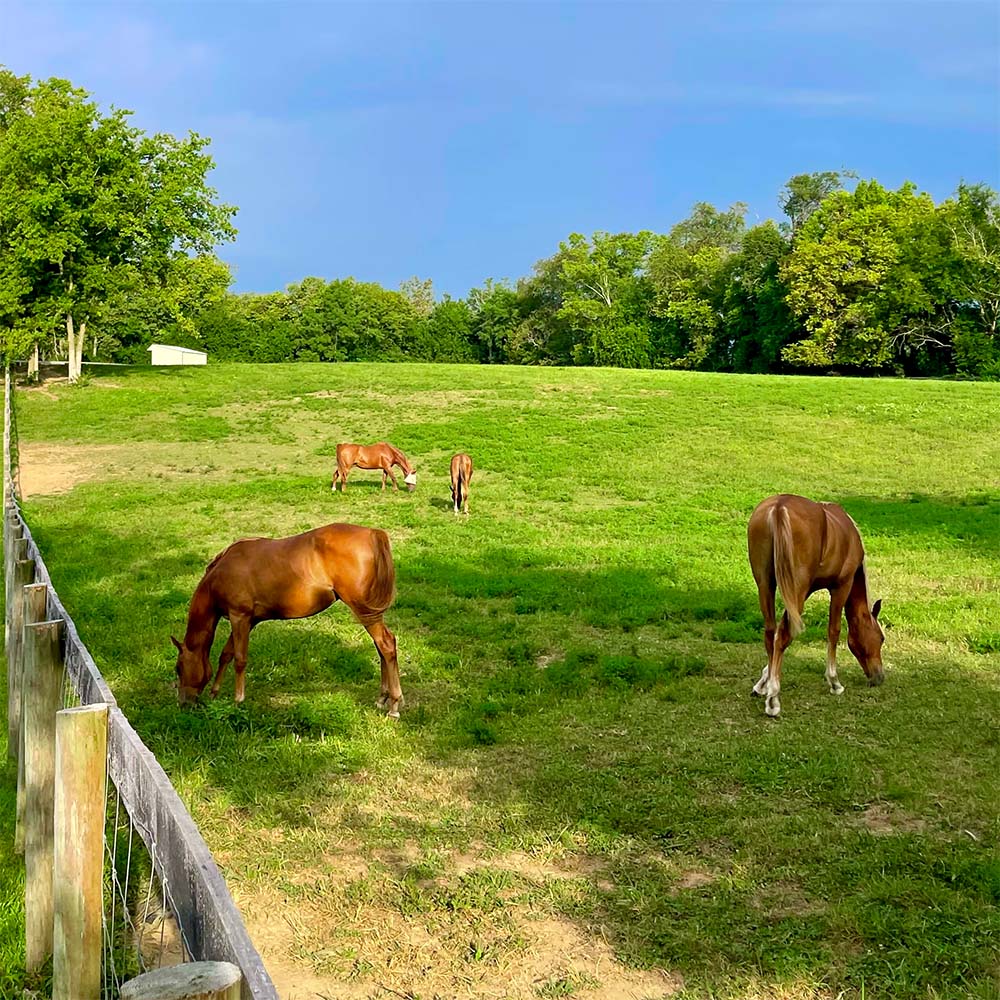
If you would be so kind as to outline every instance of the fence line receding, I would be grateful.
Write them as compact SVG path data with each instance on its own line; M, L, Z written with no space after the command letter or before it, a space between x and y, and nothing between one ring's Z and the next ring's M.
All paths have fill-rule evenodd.
M53 710L107 705L106 816L102 853L104 896L99 932L102 944L100 1000L115 1000L127 980L161 966L190 962L230 962L242 973L242 1000L278 1000L278 995L251 940L214 859L161 765L126 719L56 591L42 555L21 510L17 489L16 429L10 373L5 373L3 462L4 512L5 636L8 661L8 728L11 756L18 760L18 848L23 849L26 823L32 845L38 837L28 815L42 798L52 810L52 792L38 793L37 776L45 774L34 731L24 735L26 689L40 686L36 678L24 676L26 662L32 670L38 637L58 631L58 677L50 685ZM28 940L28 956L52 954L50 926L47 941ZM37 903L27 900L29 926L35 918ZM30 701L30 718L39 718L37 702ZM60 921L56 916L56 953L60 948Z

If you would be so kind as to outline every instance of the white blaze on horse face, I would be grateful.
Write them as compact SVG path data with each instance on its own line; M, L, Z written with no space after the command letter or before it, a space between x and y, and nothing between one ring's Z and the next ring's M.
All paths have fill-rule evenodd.
M417 477L415 472L408 475L404 478L404 484L415 486L417 481Z

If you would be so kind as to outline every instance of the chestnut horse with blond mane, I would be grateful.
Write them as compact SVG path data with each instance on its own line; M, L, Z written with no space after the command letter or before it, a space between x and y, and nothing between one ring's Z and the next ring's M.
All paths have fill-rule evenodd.
M385 491L387 475L391 479L393 490L398 490L397 480L392 470L393 465L399 466L404 474L404 481L409 491L413 491L416 484L416 473L405 455L398 449L386 442L380 442L374 445L366 446L350 443L337 444L336 453L337 466L334 472L331 488L335 493L339 477L342 492L346 491L346 484L349 472L355 466L364 470L382 470L381 490Z
M846 610L849 646L872 686L880 685L884 678L881 656L884 633L878 622L881 601L869 604L863 543L853 520L838 504L818 503L799 496L783 494L767 498L752 513L748 527L749 562L758 588L760 605L764 618L764 639L768 661L751 694L765 697L765 712L772 717L779 715L782 657L793 638L803 630L802 611L807 596L822 588L830 591L826 677L832 694L839 695L845 690L838 680L836 660L842 617ZM779 626L776 622L775 595L777 587L786 607Z
M454 513L459 514L462 509L467 516L469 512L468 505L469 486L473 472L472 458L466 453L458 453L453 456L450 465L451 493L453 501Z
M220 618L228 617L232 632L220 655L211 695L217 697L227 664L235 660L235 702L243 702L245 695L244 677L250 631L262 621L298 619L318 614L339 599L346 604L372 637L379 655L381 667L381 693L377 705L397 719L403 700L400 684L395 637L382 621L395 596L395 573L388 536L384 531L339 522L286 538L252 538L236 541L211 561L191 600L184 642L171 638L178 651L177 670L179 703L195 702L211 678L210 652Z

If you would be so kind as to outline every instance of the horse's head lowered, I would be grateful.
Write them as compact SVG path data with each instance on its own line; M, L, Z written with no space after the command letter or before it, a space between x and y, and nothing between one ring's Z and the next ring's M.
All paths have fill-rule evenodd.
M178 699L180 705L195 703L210 679L211 672L206 653L189 650L185 644L171 636L171 640L178 651L176 669L178 680Z
M869 611L866 607L856 615L848 615L848 647L861 666L871 686L879 686L884 679L881 650L886 635L878 621L882 601L876 600Z
M417 477L415 471L412 471L404 477L404 482L411 493L416 488Z

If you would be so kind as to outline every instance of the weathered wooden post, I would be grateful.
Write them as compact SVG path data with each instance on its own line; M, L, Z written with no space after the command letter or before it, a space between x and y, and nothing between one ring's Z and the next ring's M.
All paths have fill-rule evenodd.
M7 661L8 679L7 691L8 695L7 715L8 723L8 755L11 760L16 758L17 749L16 742L13 738L14 729L13 724L14 702L13 661L9 654L11 634L12 603L14 563L13 556L14 542L22 537L22 526L16 511L4 511L4 570L5 592L5 630L4 647Z
M106 805L108 706L101 704L61 710L56 715L55 803L54 814L54 929L53 1000L100 1000L101 984L104 834Z
M25 776L23 688L23 651L17 676L17 700L16 704L17 736L16 754L17 758L16 818L14 845L16 854L23 854L25 849L24 813L25 809ZM46 584L28 584L23 589L23 623L26 625L46 621L48 588Z
M226 962L196 962L160 969L140 976L122 985L120 991L120 1000L240 1000L242 979L240 971L236 966Z
M55 732L56 714L61 709L63 680L61 645L62 621L48 621L24 626L24 713L25 807L24 813L26 882L25 887L25 911L26 969L29 973L37 972L52 954L53 930L53 835Z
M4 420L3 443L3 508L5 513L10 502L11 464L11 399L10 395L11 387L9 366L6 365L4 375Z
M8 665L8 755L14 760L20 743L19 736L21 721L21 679L23 672L22 651L23 641L22 628L24 620L24 587L34 582L34 561L27 559L27 539L21 538L12 541L12 555L13 563L8 594L9 598L9 619L10 625L6 650Z

